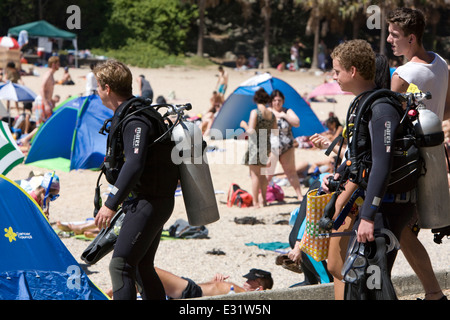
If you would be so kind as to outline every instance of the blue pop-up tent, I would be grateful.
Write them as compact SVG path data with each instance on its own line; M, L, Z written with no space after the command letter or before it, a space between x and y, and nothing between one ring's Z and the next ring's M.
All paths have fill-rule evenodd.
M257 75L249 79L243 83L228 97L219 111L212 125L211 130L215 129L221 132L223 138L228 139L233 138L239 135L240 124L241 120L248 121L251 110L257 108L253 100L254 93L260 88L264 88L269 95L275 88L281 91L285 97L284 107L292 109L296 113L300 120L300 126L292 129L294 137L303 136L310 136L316 133L320 133L325 131L324 127L313 111L296 90L283 80L273 77L266 72L265 74ZM214 135L217 140L219 138L216 132Z
M53 230L44 214L36 202L21 188L14 182L0 174L0 223L2 235L0 239L0 300L107 300L108 298L102 291L91 282L84 271Z
M106 108L102 103L100 98L96 95L70 99L61 105L55 112L41 127L34 138L26 159L24 164L29 164L50 169L56 169L64 171L69 171L75 169L98 169L103 164L106 148L106 136L98 133L105 120L111 118L113 114L112 110Z

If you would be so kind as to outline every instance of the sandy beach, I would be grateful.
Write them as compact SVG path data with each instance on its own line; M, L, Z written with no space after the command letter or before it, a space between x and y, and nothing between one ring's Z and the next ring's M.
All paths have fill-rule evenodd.
M262 209L229 207L225 204L228 190L231 183L236 183L246 190L252 189L247 166L238 164L240 160L235 154L246 146L244 141L208 141L208 145L217 146L218 151L209 152L210 168L220 214L220 220L207 226L209 239L175 240L162 240L155 261L156 266L198 282L209 281L217 272L230 276L229 280L241 285L245 280L242 276L252 268L264 269L271 272L274 279L274 289L286 288L293 284L303 281L303 275L289 271L275 264L275 258L280 254L273 251L263 250L249 243L287 242L291 227L284 223L289 220L290 214L299 205L292 187L283 187L286 202L272 204ZM145 69L130 67L134 78L143 73L150 82L156 97L163 94L170 103L191 103L193 107L191 114L205 113L209 107L209 100L216 85L218 72L216 66L206 68L198 69L179 67L168 67L160 69ZM68 172L55 171L60 176L61 188L59 199L50 205L50 222L63 221L80 221L92 217L94 190L99 172L87 170L79 170ZM104 290L110 289L111 283L108 268L111 253L94 266L86 266L79 257L90 242L73 238L62 238L63 242L83 267L92 281ZM326 79L326 75L318 75L308 72L281 72L270 68L270 74L287 82L303 96ZM418 236L428 251L435 271L448 269L450 262L450 241L444 239L443 244L438 245L433 242L433 236L430 230L422 230ZM312 103L312 108L320 120L326 120L331 110L343 121L352 95L335 96L337 103ZM69 70L75 85L69 86L55 85L55 94L60 95L62 101L70 95L84 94L85 88L84 76L90 71L86 68ZM255 74L255 70L239 71L228 69L229 81L226 97L230 94L243 82ZM296 149L296 161L314 162L325 157L323 150L311 149ZM14 180L26 178L31 170L45 172L49 170L22 164L14 168L7 176ZM25 76L22 81L37 94L46 68L33 66L40 76ZM167 230L178 218L187 219L182 196L177 196L173 214L165 226ZM393 275L401 275L414 274L400 251L393 270ZM262 220L264 224L248 225L236 224L233 219L249 216ZM238 158L235 163L223 164L221 159L230 156ZM225 255L214 255L206 253L215 249L223 251ZM55 73L55 79L59 80L63 74L62 68ZM102 192L106 192L107 182L103 181ZM23 69L27 71L32 66L24 64ZM137 82L133 82L134 89Z

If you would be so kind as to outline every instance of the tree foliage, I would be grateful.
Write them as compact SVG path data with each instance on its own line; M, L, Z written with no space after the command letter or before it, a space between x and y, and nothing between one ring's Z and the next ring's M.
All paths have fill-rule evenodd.
M428 24L423 43L427 49L435 50L448 58L450 43L448 19L450 10L445 0L282 0L81 0L0 0L0 36L6 35L10 27L42 19L46 20L59 28L67 30L66 23L69 15L66 11L68 6L74 4L81 8L81 30L68 30L77 34L79 49L93 49L100 54L124 57L142 66L149 65L164 65L164 63L179 63L187 52L197 52L201 57L203 52L209 56L222 57L228 52L248 57L254 54L261 62L264 56L274 67L281 61L289 62L289 49L294 41L299 39L307 46L300 54L313 60L318 52L314 53L319 37L325 40L328 48L332 48L343 38L350 39L356 37L368 39L377 50L385 43L384 34L378 30L369 30L365 27L367 6L373 4L389 8L402 5L413 6L424 10L427 16ZM204 42L199 43L200 37L204 37ZM71 46L71 42L66 42L65 46Z
M155 47L168 53L177 55L184 50L186 38L190 28L190 22L195 19L197 13L194 7L184 5L177 0L154 0L150 1L144 0L110 0L112 5L111 12L112 12L106 27L101 35L102 45L111 48L116 49L128 44L138 42L143 42L148 43Z

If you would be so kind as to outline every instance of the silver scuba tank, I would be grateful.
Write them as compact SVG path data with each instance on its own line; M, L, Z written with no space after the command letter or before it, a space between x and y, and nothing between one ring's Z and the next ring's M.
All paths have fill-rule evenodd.
M419 177L417 191L417 202L420 227L426 229L432 229L444 227L450 225L450 199L445 150L443 145L444 139L442 123L438 116L430 110L426 109L422 103L417 107L418 117L413 123L418 135L424 138L424 144L419 149L425 163L425 174Z
M214 222L220 219L212 179L206 157L203 153L203 138L202 133L199 127L193 123L180 121L175 127L172 132L172 139L175 143L175 147L172 153L172 161L179 165L180 179L182 193L188 218L189 224L195 226L200 226Z

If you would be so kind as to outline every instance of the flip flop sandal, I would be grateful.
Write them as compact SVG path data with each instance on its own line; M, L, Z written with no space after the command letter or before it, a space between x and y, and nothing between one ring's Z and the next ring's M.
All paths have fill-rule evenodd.
M283 264L282 263L282 267L290 271L297 273L303 273L303 271L299 265L293 261L291 260L285 260Z
M300 265L290 259L287 254L282 254L277 257L275 263L277 264L275 265L280 265L284 268L293 272L299 273L303 273L302 269L301 269Z

